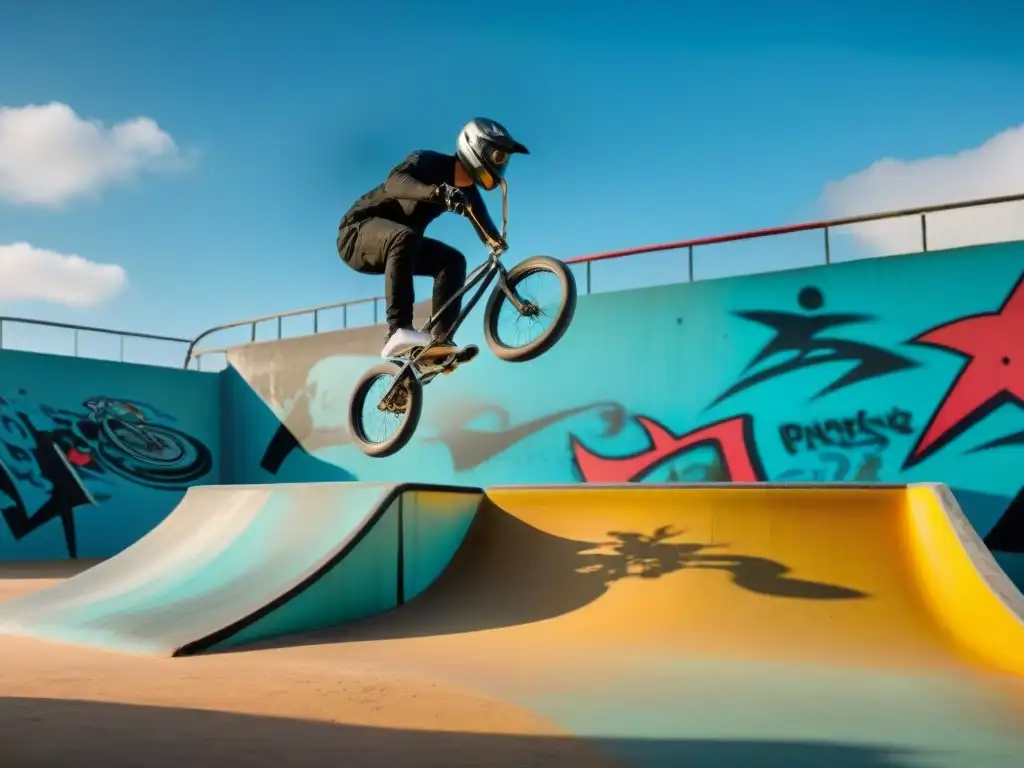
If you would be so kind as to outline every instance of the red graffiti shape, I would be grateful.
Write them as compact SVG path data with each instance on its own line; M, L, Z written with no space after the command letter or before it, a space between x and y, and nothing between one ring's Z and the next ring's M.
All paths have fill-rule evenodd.
M92 459L91 453L82 452L75 448L70 448L66 454L67 459L72 465L81 467L86 466L91 463Z
M911 343L939 348L963 356L967 360L945 394L904 464L905 468L914 466L944 447L972 426L1005 404L1014 403L1024 407L1024 274L998 311L961 318L927 331L913 339Z
M613 457L602 456L586 448L575 437L571 438L573 453L583 479L588 482L629 482L640 478L661 463L681 452L705 446L715 447L720 453L730 481L737 482L754 482L764 479L764 472L754 447L751 418L747 416L734 417L699 428L683 435L676 435L649 417L639 416L634 419L647 432L651 447L633 455Z

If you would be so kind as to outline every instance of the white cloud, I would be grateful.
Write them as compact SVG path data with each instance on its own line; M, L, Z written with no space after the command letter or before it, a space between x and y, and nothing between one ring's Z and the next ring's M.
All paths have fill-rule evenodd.
M48 250L35 248L25 241L0 246L0 302L43 301L62 304L78 308L91 307L112 299L122 291L127 284L126 274L121 266L92 262L73 254L63 254Z
M166 171L184 167L184 157L174 139L148 117L136 117L116 124L108 128L98 121L82 119L66 104L54 102L48 104L19 107L0 106L0 199L17 204L59 207L72 198L92 194L109 185L129 180L144 172Z
M850 176L826 185L821 200L830 218L941 204L1024 193L1024 128L1023 124L995 135L980 145L952 154L909 160L885 158ZM966 245L1024 239L1024 203L1017 202L926 215L929 251ZM920 216L902 218L843 228L875 253L888 255L921 251Z

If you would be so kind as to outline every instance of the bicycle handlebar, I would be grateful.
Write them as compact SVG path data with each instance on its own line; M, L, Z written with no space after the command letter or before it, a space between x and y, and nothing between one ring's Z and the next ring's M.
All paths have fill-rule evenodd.
M488 235L476 217L471 206L466 204L466 216L471 222L478 232L486 242L485 243L491 250L494 255L503 252L507 249L507 244L496 242ZM507 222L507 216L504 211L505 205L505 199L503 194L503 217L502 230L501 237L503 242L506 238Z

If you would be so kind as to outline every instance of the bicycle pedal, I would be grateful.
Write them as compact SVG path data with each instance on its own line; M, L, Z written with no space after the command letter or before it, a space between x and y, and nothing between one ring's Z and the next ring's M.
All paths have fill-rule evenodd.
M468 345L459 352L455 357L457 364L463 364L472 360L477 356L479 349L476 345Z

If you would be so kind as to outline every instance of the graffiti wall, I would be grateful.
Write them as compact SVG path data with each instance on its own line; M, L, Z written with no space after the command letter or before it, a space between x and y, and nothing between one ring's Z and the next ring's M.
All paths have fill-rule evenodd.
M0 354L0 560L28 560L105 557L115 554L148 532L174 508L189 485L219 481L220 409L217 375L212 374L4 350Z
M503 364L484 351L475 362L427 387L423 423L413 443L399 455L381 461L364 457L348 441L345 412L348 394L363 369L374 362L383 329L369 329L358 344L342 333L250 347L232 357L233 423L245 422L245 461L231 465L233 480L262 483L280 476L327 480L333 472L361 480L420 480L458 483L708 481L941 481L951 485L974 524L1011 573L1024 572L1004 558L1024 552L1024 244L1014 243L855 262L834 266L582 297L573 327L555 352L527 364ZM479 340L476 328L459 338Z

